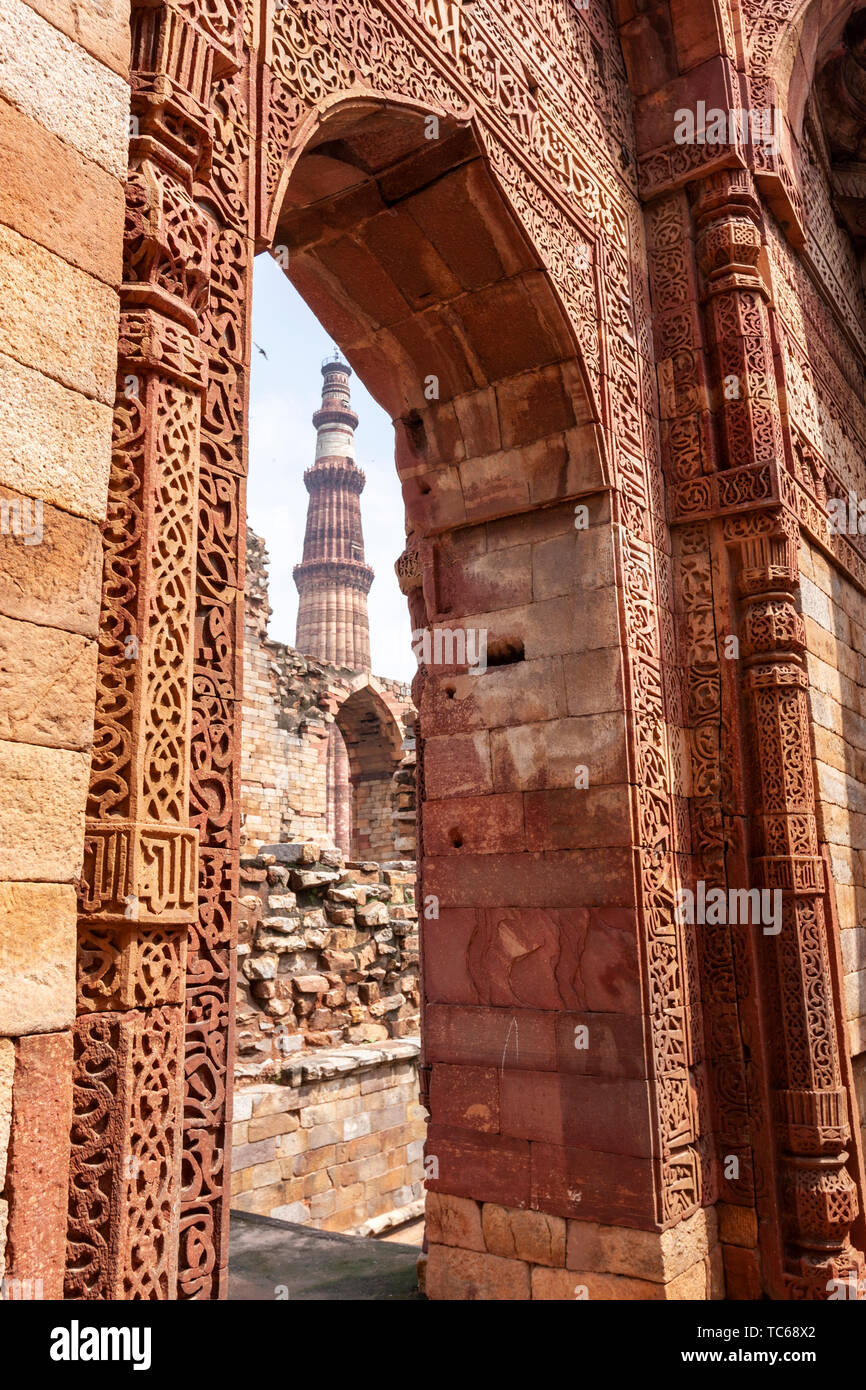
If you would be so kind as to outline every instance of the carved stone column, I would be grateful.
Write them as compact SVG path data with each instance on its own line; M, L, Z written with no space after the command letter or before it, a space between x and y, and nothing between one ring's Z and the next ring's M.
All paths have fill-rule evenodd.
M805 628L796 607L798 523L790 515L766 513L726 521L725 538L734 546L742 608L741 628L742 685L748 709L754 773L753 870L756 884L782 895L781 931L765 937L763 990L773 1042L772 1071L787 1287L792 1298L827 1298L829 1281L864 1274L863 1256L851 1246L849 1232L858 1212L857 1188L845 1165L850 1132L846 1092L842 1080L824 904L824 867L818 846L805 664Z
M207 388L201 420L191 751L190 819L199 836L198 918L190 934L187 957L184 1116L178 1298L201 1299L226 1296L228 1228L239 854L245 511L251 290L253 253L251 220L254 86L250 71L252 35L243 33L242 0L222 0L218 6L203 2L196 20L214 47L214 72L208 104L212 125L212 149L193 187L197 202L206 207L213 225L209 300L201 315L201 338L207 362Z
M724 542L732 548L741 606L739 684L747 714L752 773L750 816L752 883L782 895L782 922L777 936L759 931L760 993L769 1016L770 1068L785 1286L789 1297L827 1298L829 1281L862 1269L862 1256L851 1246L849 1234L858 1210L857 1189L845 1166L850 1129L841 1070L824 910L825 884L817 837L814 782L808 715L804 627L796 606L799 523L781 507L780 478L785 471L784 439L776 387L765 286L759 270L762 239L760 206L748 170L725 170L702 183L693 204L699 261L705 277L704 314L712 360L722 457L716 505L725 512ZM755 505L763 498L778 505L771 511Z
M210 157L211 125L208 109L216 48L189 19L190 6L134 2L131 20L132 115L113 458L105 532L97 707L79 921L79 983L67 1283L70 1298L171 1298L176 1292L182 1120L185 980L188 933L196 912L197 832L190 825L189 783L198 474L202 401L208 369L199 335L210 275L211 223L193 198L194 179Z

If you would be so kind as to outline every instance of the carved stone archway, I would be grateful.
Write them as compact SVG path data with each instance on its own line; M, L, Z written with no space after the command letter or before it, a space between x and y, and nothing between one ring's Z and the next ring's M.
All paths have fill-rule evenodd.
M466 7L448 0L295 0L288 6L221 0L132 0L132 114L114 459L106 524L98 697L79 923L79 984L67 1288L69 1297L215 1297L225 1285L234 955L250 275L253 253L270 247L394 421L410 537L399 570L416 630L484 629L487 669L426 658L418 677L419 847L424 897L437 905L424 927L425 1102L431 1111L431 1213L463 1199L494 1214L485 1251L431 1239L431 1296L559 1297L574 1274L497 1255L495 1229L515 1230L514 1214L641 1231L650 1240L661 1297L708 1297L719 1279L707 1206L735 1209L726 1261L730 1296L817 1297L828 1276L862 1267L851 1241L861 1180L856 1152L848 1162L850 1070L839 1058L838 991L825 923L832 916L816 833L792 527L819 524L821 468L781 407L776 311L763 267L768 240L803 245L803 208L790 148L683 149L657 141L661 104L639 84L636 136L619 33L605 4L580 11L563 0ZM773 53L794 5L715 5L667 95L675 101L704 55L727 94L748 66L755 101L773 82ZM674 913L678 885L695 879L784 890L786 938L771 947L744 930L690 935ZM687 1222L691 1265L672 1274L663 1233ZM736 627L747 660L726 668L718 646L727 626ZM755 815L747 794L747 739L753 739ZM731 373L748 386L736 399L718 393ZM642 16L620 26L627 58ZM594 1041L585 1058L572 1042L584 1027ZM846 556L861 587L865 561Z

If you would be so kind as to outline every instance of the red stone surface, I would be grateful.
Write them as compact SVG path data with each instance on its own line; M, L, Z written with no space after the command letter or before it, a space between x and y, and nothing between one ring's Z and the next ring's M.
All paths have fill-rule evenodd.
M866 567L859 541L827 530L828 502L864 490L859 252L864 207L849 169L863 147L861 42L837 3L795 14L787 5L742 4L733 33L707 1L504 9L494 28L470 6L269 6L247 32L237 3L134 6L133 111L145 138L130 141L113 472L109 486L95 747L82 882L80 1048L105 1047L123 1074L98 1135L87 1102L85 1060L73 1138L83 1174L101 1142L106 1167L75 1211L81 1243L96 1222L108 1260L91 1292L142 1292L139 1247L163 1251L151 1291L203 1298L219 1291L224 1257L235 923L250 265L254 248L286 250L292 280L393 419L409 537L399 567L415 629L467 625L486 631L493 659L483 677L420 668L417 679L422 893L439 911L423 918L432 1135L442 1193L652 1230L688 1220L719 1193L754 1214L760 1250L725 1253L732 1297L819 1298L835 1273L864 1270L863 1169L852 1064L838 957L846 872L821 850L833 821L814 767L822 696L807 619L840 644L862 609ZM678 887L696 882L781 892L784 929L772 940L730 924L684 933L671 912ZM432 1253L432 1296L514 1297L558 1283L472 1251L459 1267ZM768 147L735 131L723 145L674 138L676 111L700 101L725 110L745 100L777 106L781 138ZM305 609L316 567L343 599L368 583L362 556L323 554L310 534L302 585ZM159 1200L148 1206L123 1183L137 1145L160 1151ZM356 544L357 481L341 450L326 486ZM72 218L78 260L113 277L120 253ZM594 1071L567 1051L568 1027L592 1026L607 1013ZM13 1159L22 1184L14 1240L24 1261L33 1208L21 1157ZM134 1100L151 1070L172 1102L141 1119ZM118 35L85 25L87 48L117 63ZM19 165L14 167L29 233L47 236ZM148 637L148 661L125 661L122 636ZM719 1178L719 1154L742 1158L740 1180ZM806 565L826 566L827 592L810 590ZM143 887L144 917L130 923L123 905ZM442 129L428 139L422 117L432 106ZM59 1107L66 1091L55 1078L45 1102ZM148 878L158 844L165 877ZM856 689L842 723L859 720Z
M6 1254L6 1279L41 1281L42 1296L49 1300L63 1297L70 1148L69 1133L72 1115L72 1035L68 1032L23 1037L16 1042L12 1117L6 1178L9 1206Z

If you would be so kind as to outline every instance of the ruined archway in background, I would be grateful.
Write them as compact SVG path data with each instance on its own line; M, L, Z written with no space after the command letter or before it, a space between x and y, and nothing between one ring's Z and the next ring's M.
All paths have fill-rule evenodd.
M382 862L396 859L393 796L393 780L403 755L403 736L393 713L369 682L355 690L335 712L335 723L344 743L348 761L350 804L347 808L349 828L348 856L351 860Z

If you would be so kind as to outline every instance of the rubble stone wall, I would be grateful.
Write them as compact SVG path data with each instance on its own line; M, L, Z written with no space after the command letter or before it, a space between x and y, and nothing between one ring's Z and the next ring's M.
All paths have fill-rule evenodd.
M0 9L0 411L0 784L4 808L0 837L0 1272L5 1297L13 1297L16 1279L35 1296L60 1298L64 1260L72 1098L72 1033L75 1008L75 883L82 871L85 809L94 719L101 564L100 526L106 510L117 353L128 133L128 5L109 0L95 7L72 0L5 0Z
M305 842L267 846L258 856L241 858L237 1040L239 1080L270 1080L279 1075L285 1056L306 1047L323 1047L374 1042L417 1034L419 1027L418 934L414 864L404 860L381 866L371 863L344 865L340 854Z
M332 1231L373 1234L421 1214L423 1207L423 1159L424 1117L418 1102L418 1040L408 1039L365 1048L353 1047L287 1059L282 1065L279 1084L241 1085L234 1097L232 1204L234 1208Z
M335 722L347 745L354 801L353 849L357 857L380 860L415 856L414 711L407 687L403 683L320 662L268 637L267 555L263 541L248 529L244 666L242 793L243 837L247 848L280 841L308 839L324 843L328 837L328 735Z

